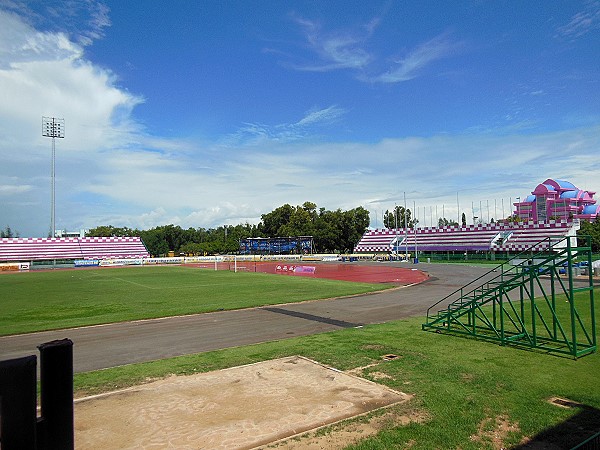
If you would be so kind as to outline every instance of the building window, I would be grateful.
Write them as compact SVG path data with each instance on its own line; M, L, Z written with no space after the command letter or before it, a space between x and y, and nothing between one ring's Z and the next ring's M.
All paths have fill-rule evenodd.
M540 221L545 221L547 218L547 205L546 198L542 196L538 196L536 200L536 204L537 220Z

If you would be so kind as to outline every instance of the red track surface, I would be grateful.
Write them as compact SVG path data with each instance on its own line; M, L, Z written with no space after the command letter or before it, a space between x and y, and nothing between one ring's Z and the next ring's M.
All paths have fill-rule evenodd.
M424 281L428 278L427 274L419 270L410 268L402 268L380 265L334 264L316 264L308 262L291 263L251 262L238 262L238 270L262 272L265 273L277 273L286 276L304 276L357 282L380 283L391 283L401 285L405 285L419 283ZM315 267L314 273L293 272L293 267ZM229 270L233 270L232 266Z

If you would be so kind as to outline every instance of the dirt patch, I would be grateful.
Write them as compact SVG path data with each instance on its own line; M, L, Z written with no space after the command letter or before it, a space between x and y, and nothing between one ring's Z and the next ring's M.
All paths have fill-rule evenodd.
M361 350L381 350L385 349L385 346L378 344L365 344L360 347Z
M364 370L375 367L380 365L381 363L377 363L369 364L369 365L352 369L345 371L347 374L361 377L365 377ZM390 380L394 380L394 377L386 373L378 371L374 371L365 375L375 380L381 380L385 379Z
M369 381L326 367L302 357L296 356L213 372L183 377L173 377L128 389L75 401L75 440L77 449L138 449L161 448L195 449L202 448L218 449L251 448L293 436L392 404L408 401L409 396Z
M385 373L376 371L374 372L369 373L369 376L376 380L388 379L392 380L395 378Z
M374 367L378 366L383 362L377 362L365 366L353 368L344 372L350 375L362 377L363 375L364 370Z
M366 422L359 422L355 421L342 423L329 427L323 431L306 433L300 436L276 443L262 448L275 448L279 450L335 450L344 448L349 445L355 444L364 439L374 435L384 429L396 426L405 426L412 422L422 423L427 420L427 416L422 413L413 411L389 410L381 415L372 417ZM414 440L412 444L406 443L410 446L414 445Z
M509 433L521 431L517 423L511 423L507 416L502 415L493 419L488 417L482 421L479 425L477 434L470 437L471 441L476 442L482 445L491 445L492 448L499 450L505 448L504 443Z

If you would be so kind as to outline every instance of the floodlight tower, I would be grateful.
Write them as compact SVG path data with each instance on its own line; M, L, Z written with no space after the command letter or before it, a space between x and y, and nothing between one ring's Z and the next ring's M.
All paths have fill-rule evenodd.
M65 138L65 120L52 117L48 117L42 116L42 137L52 137L52 147L51 170L51 237L55 238L55 138Z

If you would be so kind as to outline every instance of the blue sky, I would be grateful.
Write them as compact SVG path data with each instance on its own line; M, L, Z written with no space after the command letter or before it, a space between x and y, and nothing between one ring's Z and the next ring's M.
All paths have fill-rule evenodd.
M381 226L381 212L402 203L415 210L422 226L439 217L457 218L459 212L486 218L510 213L510 201L525 196L546 178L565 179L586 190L600 190L600 2L595 0L527 2L515 1L404 2L212 1L206 2L1 0L0 13L0 223L23 236L47 236L50 224L50 139L41 136L41 116L65 118L67 138L56 140L56 228L72 230L107 225L147 228L171 223L187 228L259 222L260 216L287 202L295 206L309 200L326 209L364 207L371 212L371 226Z

